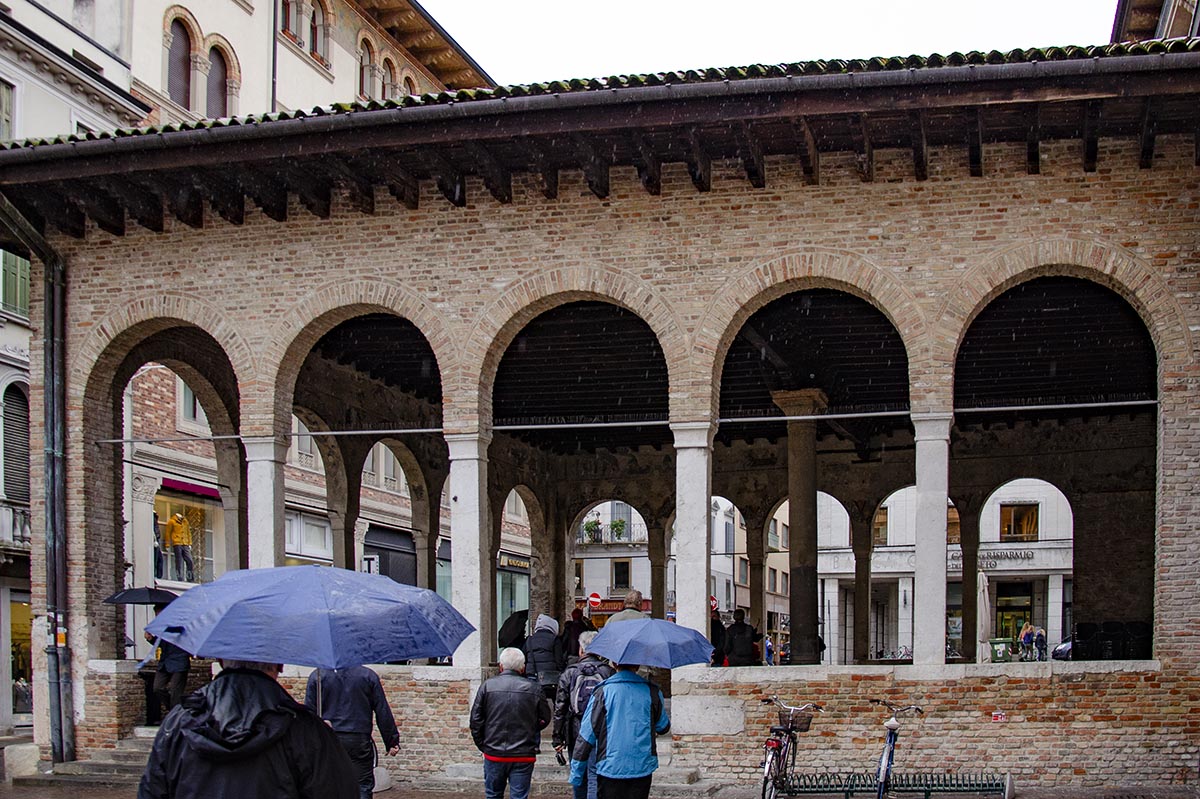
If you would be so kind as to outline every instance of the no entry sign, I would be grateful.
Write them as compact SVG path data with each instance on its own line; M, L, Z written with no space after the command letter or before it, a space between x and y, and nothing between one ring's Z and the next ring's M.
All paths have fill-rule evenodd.
M594 592L589 595L588 599L588 603L591 608L598 608L600 605L602 600L600 594Z

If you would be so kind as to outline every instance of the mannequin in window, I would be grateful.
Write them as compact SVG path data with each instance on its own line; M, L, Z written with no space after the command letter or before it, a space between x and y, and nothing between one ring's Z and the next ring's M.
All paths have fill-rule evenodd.
M174 552L175 574L176 579L195 583L194 563L191 550L192 539L189 522L182 512L177 512L167 521L164 532L165 544Z

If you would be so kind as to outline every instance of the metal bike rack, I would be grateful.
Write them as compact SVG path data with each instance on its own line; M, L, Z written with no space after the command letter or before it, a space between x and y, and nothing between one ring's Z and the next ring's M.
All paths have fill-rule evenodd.
M929 799L935 794L994 795L1011 799L1013 792L1011 775L985 774L915 773L893 772L889 792L897 794L917 794ZM839 794L848 799L856 794L875 794L878 789L876 773L871 772L859 773L794 773L779 780L779 792L786 795Z

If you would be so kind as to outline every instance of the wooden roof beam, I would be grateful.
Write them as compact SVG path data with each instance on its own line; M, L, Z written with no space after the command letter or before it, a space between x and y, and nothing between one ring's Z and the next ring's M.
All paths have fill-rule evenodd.
M101 229L115 236L124 236L126 230L125 209L110 196L94 187L75 183L74 187L81 189L76 191L64 184L60 184L57 188L66 197L68 202L81 208L87 216L91 217Z
M924 181L928 179L929 173L928 169L929 165L927 135L927 120L924 112L919 111L909 113L910 141L913 154L915 176L918 181Z
M331 213L332 201L332 190L331 181L325 173L314 168L314 162L310 161L300 170L276 162L270 165L262 165L261 171L288 186L289 190L295 192L302 205L315 216L321 219L328 219Z
M318 161L333 182L347 190L350 203L363 215L371 216L375 215L375 183L368 177L371 173L352 169L342 156L332 155Z
M106 180L106 187L124 207L129 215L143 227L155 233L162 233L165 228L165 219L163 197L156 191L148 190L121 177L115 176Z
M466 147L474 159L478 162L480 175L485 185L496 201L502 204L511 204L513 200L512 179L510 170L484 145L474 142L467 142Z
M9 190L9 197L22 211L34 226L44 231L47 223L52 225L66 235L82 240L86 233L86 216L80 208L71 204L55 193L47 190L43 187L31 190Z
M163 174L155 177L141 176L127 176L127 180L149 191L160 191L169 211L181 222L193 228L202 229L204 222L204 198L200 191L189 182L171 179Z
M533 163L540 180L542 195L549 200L554 200L558 197L559 177L558 169L552 163L545 149L537 143L528 140L525 144L525 151L529 159Z
M219 171L193 173L192 178L194 184L208 199L213 210L230 224L239 225L244 224L245 210L245 196L241 187L225 179Z
M1097 167L1099 136L1099 125L1101 113L1101 102L1097 100L1086 101L1082 114L1081 129L1081 135L1083 147L1083 168L1085 172L1095 172Z
M792 121L797 147L797 152L806 183L810 185L820 185L820 155L816 139L809 121L804 117L799 117Z
M372 151L367 154L355 157L350 160L350 168L363 171L374 175L387 185L389 192L409 210L417 210L419 206L419 180L400 163L394 156L376 151Z
M748 122L742 122L738 127L736 135L739 153L749 182L755 188L765 188L765 162L760 138Z
M585 179L591 192L599 199L607 199L610 192L610 177L611 159L598 151L584 136L573 136L572 140L582 163L582 167Z
M288 204L289 200L287 186L247 165L236 171L235 177L243 192L252 198L266 216L278 222L286 222L288 217Z
M1139 168L1144 169L1150 169L1153 164L1157 126L1157 120L1153 106L1152 98L1145 98L1143 106L1141 120L1139 142Z
M642 134L635 131L631 137L636 156L636 166L639 179L647 193L654 196L661 195L661 161L648 139Z
M1041 122L1040 105L1034 105L1030 110L1026 124L1026 148L1027 174L1033 175L1040 174L1040 156Z
M874 165L873 146L870 136L867 114L859 114L851 124L851 135L853 139L856 154L857 168L862 182L874 182Z
M433 150L427 150L422 154L431 165L431 170L436 184L445 198L455 207L465 207L467 203L467 195L465 177L459 168Z
M982 109L977 109L968 112L970 116L968 124L968 150L969 172L972 177L983 177L983 138L984 124L982 114Z
M711 188L711 158L705 149L698 130L693 128L688 131L688 140L689 148L687 162L688 174L698 192L709 192Z

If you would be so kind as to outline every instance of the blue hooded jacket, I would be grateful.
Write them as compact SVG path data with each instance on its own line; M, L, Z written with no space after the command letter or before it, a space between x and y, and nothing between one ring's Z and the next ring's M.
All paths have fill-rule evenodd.
M632 671L619 671L598 685L584 713L572 758L570 780L573 785L582 785L589 754L596 749L596 774L613 779L634 779L652 774L658 766L655 736L669 733L670 722L664 707L662 694L659 688Z

